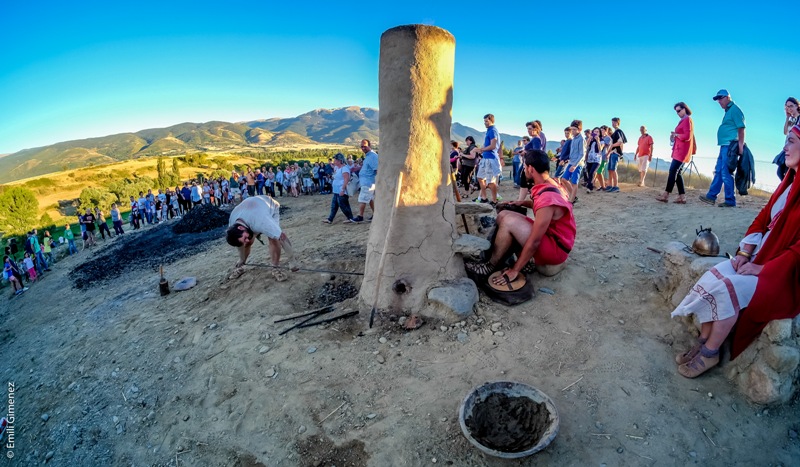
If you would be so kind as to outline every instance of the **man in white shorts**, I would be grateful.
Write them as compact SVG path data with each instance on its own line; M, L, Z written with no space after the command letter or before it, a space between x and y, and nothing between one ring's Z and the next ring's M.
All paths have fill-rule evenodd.
M378 156L371 148L371 143L368 139L361 140L361 151L365 154L362 166L358 173L359 177L360 189L358 200L359 204L359 212L358 216L354 217L354 221L363 223L366 206L368 203L374 215L374 202L375 184L379 161Z
M640 176L640 181L638 185L640 187L644 186L645 178L648 170L649 164L652 160L653 152L653 138L647 133L647 129L644 125L640 127L641 135L638 140L637 149L634 157L638 164L638 169Z
M282 270L278 269L282 247L291 255L291 243L285 233L281 230L279 222L279 212L280 204L269 196L262 195L245 198L231 213L226 236L227 243L239 249L239 259L230 278L238 278L244 271L244 267L252 246L258 236L263 234L268 237L271 263L276 268L271 272L277 281L284 281L288 278Z
M477 175L480 187L480 192L479 196L475 201L481 203L488 203L495 205L497 201L497 184L501 172L501 168L499 160L500 138L499 133L494 124L495 116L487 113L484 117L484 124L487 129L483 146L477 150L482 153L482 159L478 168ZM491 193L491 201L487 197L487 187Z

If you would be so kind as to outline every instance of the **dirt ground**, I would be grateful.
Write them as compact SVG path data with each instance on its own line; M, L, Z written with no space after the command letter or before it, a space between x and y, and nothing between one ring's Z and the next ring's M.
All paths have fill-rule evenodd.
M117 279L81 291L73 288L68 272L105 248L62 260L45 278L20 297L0 300L0 345L4 379L15 384L15 458L9 462L4 448L2 465L82 465L314 466L685 465L797 465L800 454L800 407L797 401L767 409L750 405L717 370L691 381L677 374L673 355L689 345L689 333L669 316L671 309L655 290L654 279L661 269L661 257L645 247L660 248L671 240L691 242L699 225L711 226L720 237L723 251L731 251L765 199L745 198L737 210L705 206L691 190L688 205L657 203L654 189L623 185L621 194L581 194L575 209L579 235L567 269L553 278L531 275L536 288L552 289L520 307L506 308L481 298L476 314L460 323L429 320L421 329L406 332L395 321L399 316L381 316L369 333L365 314L326 326L295 330L278 337L287 324L273 321L353 294L361 284L358 276L294 272L286 282L276 283L267 270L253 268L235 281L226 280L237 256L221 237L200 253L165 266L169 281L196 275L199 285L189 291L158 296L158 273L149 269L127 272ZM552 397L560 414L560 433L547 449L525 460L505 461L485 456L463 437L456 417L460 402L475 386L498 379L531 383ZM320 224L330 205L328 195L278 200L291 208L281 223L294 244L297 266L362 272L369 223L345 226L341 213L332 226ZM266 262L267 247L255 245L253 260ZM508 200L515 192L507 181L501 192ZM341 303L336 310L355 308L354 298Z

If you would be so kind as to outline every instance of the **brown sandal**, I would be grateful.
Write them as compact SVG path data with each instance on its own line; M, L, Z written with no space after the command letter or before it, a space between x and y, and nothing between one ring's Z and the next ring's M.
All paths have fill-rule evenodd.
M701 345L698 341L694 346L685 352L676 355L675 360L678 365L682 365L687 363L691 361L700 351Z
M704 357L700 351L690 361L678 367L678 372L683 376L687 378L694 378L704 373L718 364L720 359L719 354L713 357Z
M464 264L467 271L480 276L486 276L490 275L496 271L496 266L488 262L468 262Z
M668 201L668 197L659 196L655 198L656 200L661 202L663 203L667 203Z

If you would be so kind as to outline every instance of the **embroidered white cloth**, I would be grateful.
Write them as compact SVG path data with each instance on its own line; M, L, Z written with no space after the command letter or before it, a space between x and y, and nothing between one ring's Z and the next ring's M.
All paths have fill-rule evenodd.
M681 316L695 315L701 323L723 320L732 317L743 308L747 306L752 298L756 288L758 277L750 275L739 275L733 268L731 260L725 260L706 272L690 290L685 298L671 314L672 317ZM764 235L758 233L749 235L739 244L742 249L745 244L756 245L754 259L763 243L769 236L770 230ZM771 212L772 225L783 210L790 191L791 185L775 203Z

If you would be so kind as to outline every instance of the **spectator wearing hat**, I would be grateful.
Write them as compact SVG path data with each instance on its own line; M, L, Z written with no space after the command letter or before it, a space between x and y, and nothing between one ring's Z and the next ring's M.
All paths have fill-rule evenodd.
M711 205L715 204L720 191L724 188L725 201L719 204L720 207L735 207L736 203L734 191L734 178L732 173L728 168L728 155L730 149L738 149L738 154L743 154L745 142L745 118L742 111L732 100L729 92L725 89L721 89L713 98L725 112L722 122L717 133L718 143L720 150L715 169L714 175L707 194L700 196L700 200ZM738 144L738 148L731 148L733 144Z
M350 179L350 169L346 162L343 154L337 153L332 160L334 172L333 172L331 209L328 218L324 219L322 223L331 224L340 208L347 219L344 223L357 223L358 221L354 220L349 202L349 198L346 191L346 187Z

